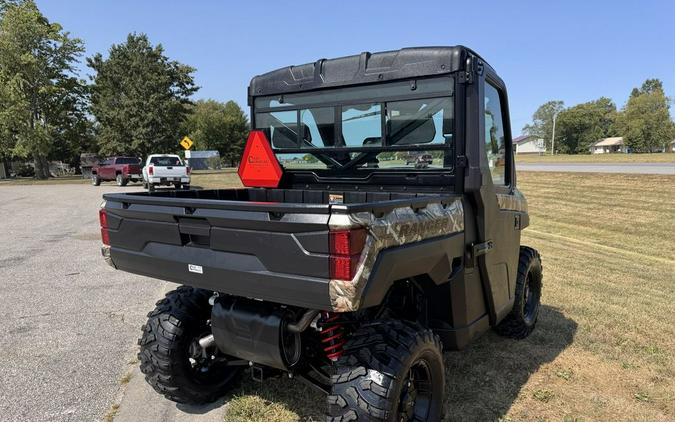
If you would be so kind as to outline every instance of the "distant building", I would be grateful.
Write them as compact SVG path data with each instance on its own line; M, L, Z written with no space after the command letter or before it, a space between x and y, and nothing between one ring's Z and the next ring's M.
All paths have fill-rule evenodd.
M215 150L197 151L192 151L188 150L185 152L185 156L189 163L189 165L192 169L196 170L217 169L221 169L221 163L219 151Z
M626 152L625 147L624 141L623 137L610 137L601 139L594 144L590 148L590 152L593 154L611 153L615 153Z
M543 139L534 136L524 135L513 139L514 150L516 154L544 154L546 151L544 141Z

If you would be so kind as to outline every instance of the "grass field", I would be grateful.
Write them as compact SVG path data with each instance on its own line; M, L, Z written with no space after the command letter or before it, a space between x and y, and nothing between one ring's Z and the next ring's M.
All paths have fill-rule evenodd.
M573 155L561 154L553 156L549 155L540 156L535 154L521 154L516 156L516 161L524 163L675 163L675 153L659 153L637 154L624 154L618 153L616 154L597 154Z
M527 339L519 342L501 338L490 331L464 351L446 354L447 386L446 414L449 421L675 421L675 235L675 178L666 176L591 174L520 173L520 186L529 199L532 225L525 231L523 243L536 247L542 253L545 277L544 304L536 331ZM298 382L281 378L261 386L246 379L230 401L226 420L230 422L323 420L324 397ZM224 176L208 175L212 183Z

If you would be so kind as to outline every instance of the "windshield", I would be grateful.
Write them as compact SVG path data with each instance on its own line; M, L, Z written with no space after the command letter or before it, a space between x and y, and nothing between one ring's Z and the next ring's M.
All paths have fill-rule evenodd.
M150 163L156 166L162 167L171 166L184 166L179 157L165 156L167 157L151 157Z
M261 97L256 99L255 128L265 132L281 165L289 169L333 169L368 168L435 169L451 167L454 143L453 134L454 124L453 79L448 76L431 79L390 83L379 85L329 90L275 97Z
M140 159L131 157L123 157L121 158L117 158L116 160L116 164L126 164L139 165L140 163Z

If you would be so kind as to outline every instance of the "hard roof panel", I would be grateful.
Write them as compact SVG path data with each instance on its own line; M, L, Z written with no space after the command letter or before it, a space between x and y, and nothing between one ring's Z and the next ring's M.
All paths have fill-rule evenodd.
M332 59L320 59L313 63L284 67L255 77L250 81L249 96L263 96L327 88L380 82L445 74L461 69L468 53L476 54L464 46L454 46L452 47L424 47L406 48L399 50L373 53L365 52L360 54Z

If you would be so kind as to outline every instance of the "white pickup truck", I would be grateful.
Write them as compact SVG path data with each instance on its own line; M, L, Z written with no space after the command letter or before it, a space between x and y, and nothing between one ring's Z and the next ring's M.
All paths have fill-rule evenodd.
M162 154L154 154L147 157L145 165L142 170L144 185L150 192L154 191L157 186L168 186L173 185L177 189L189 189L191 169L184 163L178 155Z

